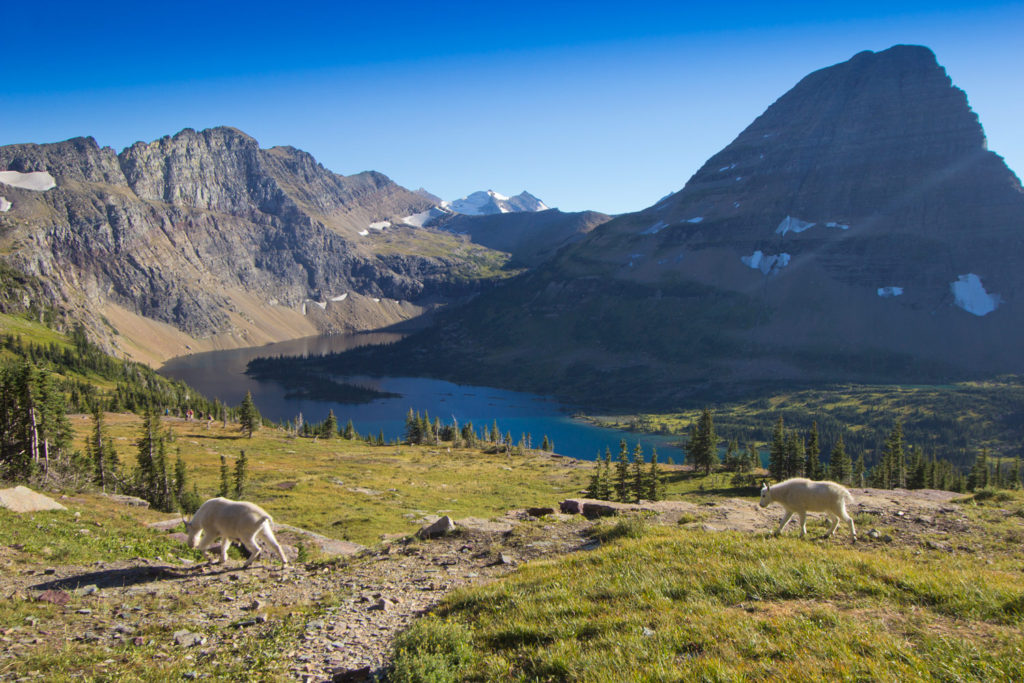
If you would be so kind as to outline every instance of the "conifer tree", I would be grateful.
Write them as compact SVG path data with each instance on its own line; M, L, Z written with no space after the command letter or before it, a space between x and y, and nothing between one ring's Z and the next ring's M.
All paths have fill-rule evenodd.
M717 449L718 437L714 428L712 412L709 408L704 408L693 433L693 438L689 446L689 455L694 468L703 468L705 476L709 475L713 466L718 460L718 453Z
M791 430L787 432L785 443L785 450L783 470L785 479L802 475L805 460L804 445L803 441L796 430Z
M833 480L842 484L849 484L852 476L852 464L849 456L845 449L845 443L841 433L836 440L830 455L830 475Z
M866 465L863 452L861 452L858 457L853 467L853 482L854 486L862 487L865 485Z
M174 470L173 506L184 510L186 506L185 502L187 495L186 489L187 483L187 474L185 464L179 451L176 458Z
M545 434L542 441L541 450L544 452L551 452L550 443L546 434Z
M726 452L723 457L722 464L724 470L728 471L737 472L742 469L742 462L743 456L739 454L739 448L737 440L732 439L727 442Z
M253 432L259 428L260 416L251 396L251 392L247 391L245 396L239 408L238 416L241 429L246 434L248 438L252 437Z
M632 494L633 502L639 503L641 499L646 495L649 487L647 483L647 472L644 467L644 457L642 445L638 442L633 450L632 485Z
M782 416L780 415L774 428L772 434L772 438L769 447L769 461L768 468L770 476L777 480L783 480L787 478L786 453L786 435Z
M355 437L355 431L353 423L351 419L348 419L343 431L342 435L344 439L349 440L353 440Z
M379 431L375 445L382 446L386 445L384 433L382 427Z
M336 417L333 412L333 409L329 409L328 415L321 429L320 434L323 439L332 439L338 434L338 426Z
M218 492L218 497L228 497L230 493L230 476L226 456L223 454L220 455L220 482Z
M630 489L629 474L628 448L625 439L620 440L620 451L616 465L615 488L619 502L629 502Z
M885 463L884 482L884 488L906 488L906 460L901 419L897 419L887 439L883 454L883 463Z
M137 467L136 476L138 487L137 493L155 507L159 509L159 476L157 470L157 444L162 441L159 426L159 418L156 413L155 409L149 408L144 417L142 434L136 442L137 449L136 458Z
M102 490L107 491L108 487L115 491L119 466L119 461L112 441L106 433L103 414L96 403L93 409L93 430L87 442L87 448L93 462L95 482L100 485Z
M975 461L968 475L967 482L967 489L974 491L979 490L988 486L989 482L988 459L989 452L987 448L982 448L976 456Z
M654 501L658 501L664 499L664 486L658 464L658 457L657 448L653 446L651 458L649 474L647 480L648 489L646 495L647 499Z
M803 470L805 476L810 479L815 480L820 480L822 475L822 467L820 461L820 455L819 436L817 422L814 421L809 435L805 452L805 460Z
M244 450L241 450L238 458L235 463L234 490L234 496L236 500L243 500L247 481L247 458Z

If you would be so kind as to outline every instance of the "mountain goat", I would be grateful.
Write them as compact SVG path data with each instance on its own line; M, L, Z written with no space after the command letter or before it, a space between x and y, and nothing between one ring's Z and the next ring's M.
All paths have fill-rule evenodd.
M251 554L244 567L251 565L262 553L258 540L259 536L277 551L283 564L287 566L288 562L284 552L273 534L271 516L256 504L243 501L234 501L219 497L206 500L186 524L189 546L204 551L208 548L219 538L221 539L220 560L222 564L226 563L228 550L232 541L238 542L246 547Z
M834 524L825 537L833 536L841 520L848 524L854 541L856 541L856 532L853 519L847 514L846 504L854 502L852 496L846 488L839 484L829 481L814 481L804 478L792 478L772 486L763 481L759 505L765 509L773 502L777 502L787 511L774 535L779 535L795 513L799 515L801 527L801 537L806 536L806 512L824 512Z

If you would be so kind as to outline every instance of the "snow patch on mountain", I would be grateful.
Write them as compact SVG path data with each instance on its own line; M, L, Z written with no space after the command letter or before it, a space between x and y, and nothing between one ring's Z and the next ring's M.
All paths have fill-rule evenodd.
M425 211L401 218L402 223L415 227L423 228L431 224L438 219L449 214L449 212L437 207L432 207Z
M368 224L368 228L372 230L382 231L386 228L391 227L391 222L386 220Z
M449 202L443 202L441 207L460 214L469 215L490 215L502 213L525 212L534 212L546 210L550 208L537 198L525 191L513 197L504 196L492 190L474 192L466 197Z
M668 224L660 220L645 230L640 234L645 235L651 235L656 234L668 226Z
M800 233L816 225L816 223L803 220L793 217L787 215L780 223L775 232L780 235L784 235L788 232Z
M884 298L888 298L900 296L903 294L903 287L897 286L886 286L877 288L877 296Z
M7 212L12 207L12 203L2 196L0 196L0 212Z
M951 289L954 296L954 303L962 309L976 316L983 316L995 310L1002 302L1002 297L998 294L991 294L986 291L978 275L971 273L959 275L957 281L950 284Z
M695 224L700 223L704 220L702 216L698 216L686 220L687 223Z
M0 183L27 190L42 192L56 187L56 182L54 178L50 173L43 171L24 173L16 171L0 171Z
M775 255L771 255L765 254L760 250L755 250L751 256L742 256L740 261L752 269L758 270L767 276L790 264L791 255L785 252Z

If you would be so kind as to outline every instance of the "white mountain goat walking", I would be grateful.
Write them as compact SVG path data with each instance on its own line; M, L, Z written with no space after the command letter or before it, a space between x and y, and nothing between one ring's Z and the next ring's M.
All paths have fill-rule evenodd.
M273 533L271 516L256 504L243 501L234 501L219 497L206 500L186 524L189 546L204 551L212 545L217 539L221 539L220 560L222 564L226 563L228 550L233 540L242 544L249 550L250 556L244 567L251 565L262 553L257 538L262 537L279 555L283 564L287 567L288 561Z
M764 508L777 501L787 511L774 535L780 534L795 513L799 515L801 527L801 537L806 536L806 512L824 512L834 524L825 537L833 536L841 520L848 524L854 541L856 541L856 533L854 521L846 512L846 504L854 502L851 493L840 484L829 481L814 481L804 478L792 478L772 486L763 481L759 505Z

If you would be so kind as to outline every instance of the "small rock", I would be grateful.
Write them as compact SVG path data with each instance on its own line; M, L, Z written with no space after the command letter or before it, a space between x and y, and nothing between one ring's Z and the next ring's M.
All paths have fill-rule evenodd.
M134 646L143 646L145 643L145 638L141 636L138 636L134 638L131 641Z
M92 614L92 610L88 608L83 608L76 610L77 615L78 614L85 615L90 615Z
M880 538L881 534L875 529L871 529L867 534L869 538L876 539Z
M257 611L261 610L265 608L266 604L265 602L259 599L255 599L243 608L244 610L251 611Z
M176 644L182 647L189 648L204 644L206 642L206 638L202 635L185 630L179 630L174 633L173 637Z
M642 635L646 637L650 637L655 635L657 633L656 632L648 627L644 626L642 630Z
M528 514L534 517L541 517L555 513L555 509L551 507L531 507L526 510Z
M66 605L71 599L70 594L60 590L51 589L43 592L36 599L39 601L46 602L57 605Z
M393 604L389 599L383 597L378 599L375 603L368 608L369 610L388 611L392 608Z
M456 528L454 522L449 515L445 515L432 524L423 527L417 532L417 536L422 539L434 538L446 535Z
M94 584L91 584L77 588L74 592L78 595L85 596L94 594L98 591L98 587Z
M333 671L331 679L332 683L361 683L372 680L372 670L370 666L362 666L364 667L345 669L337 669Z
M515 560L509 555L505 553L500 553L498 560L495 564L506 565L512 566L516 564Z
M56 569L51 567L47 568L46 567L43 571L44 575L53 575L56 573Z

